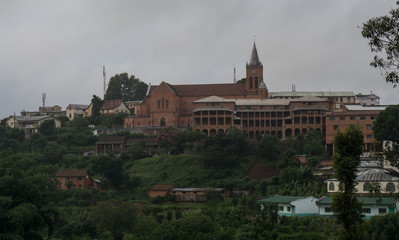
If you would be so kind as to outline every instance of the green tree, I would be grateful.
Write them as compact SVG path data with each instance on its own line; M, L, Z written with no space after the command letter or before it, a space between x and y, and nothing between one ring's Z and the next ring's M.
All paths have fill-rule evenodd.
M148 88L148 85L141 81L133 75L129 77L127 73L120 73L122 74L117 74L110 79L106 93L104 97L105 100L113 100L122 99L125 101L129 101L140 100L144 99L146 93Z
M267 160L270 161L275 161L279 158L280 154L280 151L277 146L278 144L278 139L274 136L267 134L265 134L261 139L259 144L258 147L258 153Z
M53 120L46 120L42 123L41 123L38 129L39 133L46 136L50 136L55 134L55 121Z
M376 53L373 60L370 65L381 70L385 76L386 82L393 83L395 87L399 80L399 12L399 8L391 9L389 15L373 18L364 23L362 29L362 36L367 39L368 39L371 52ZM399 0L396 4L399 5Z
M317 155L321 155L324 151L324 145L322 142L321 133L320 131L316 131L312 129L311 128L305 136L304 152L307 154L309 154L311 156Z
M91 104L92 106L90 120L89 120L91 124L98 125L101 121L101 116L100 111L103 104L103 100L99 97L95 95L93 95L91 100Z
M357 168L360 163L360 154L362 153L363 135L359 127L351 125L344 133L339 131L334 138L335 155L334 153L333 166L336 177L344 187L343 192L336 193L332 197L333 201L331 207L337 218L343 225L344 232L343 233L343 239L348 240L357 239L357 233L356 229L357 223L361 222L362 218L362 212L361 203L358 202L354 192L355 181L357 174Z
M393 166L399 166L399 105L393 105L388 107L378 115L376 120L373 124L373 130L375 138L380 141L390 141L386 144L384 152L387 158Z
M124 203L118 202L99 202L92 210L90 214L90 219L94 222L97 227L98 231L102 232L107 231L111 232L114 240L122 240L125 232L131 232L136 223L136 216L137 218L136 210L133 205L133 204L125 202Z
M210 168L220 169L225 168L227 169L236 166L239 162L241 157L247 155L249 152L249 143L246 135L239 130L235 128L231 128L225 133L218 134L214 137L210 137L205 140L204 145L204 149L203 154L204 158L203 161L205 165Z

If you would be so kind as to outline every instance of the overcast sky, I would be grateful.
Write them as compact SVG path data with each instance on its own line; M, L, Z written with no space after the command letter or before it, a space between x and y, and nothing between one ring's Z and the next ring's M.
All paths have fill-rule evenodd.
M42 105L42 92L47 94L46 105L58 105L65 109L68 104L89 104L93 94L103 97L103 80L102 69L105 64L107 80L115 74L126 72L149 84L156 85L163 81L173 84L233 83L233 66L237 69L237 79L245 77L245 64L249 60L255 36L258 53L264 67L264 80L270 92L289 91L294 83L297 91L348 91L367 93L371 91L380 96L382 104L398 103L398 89L386 83L379 70L368 66L372 58L367 41L362 38L360 26L370 18L388 14L389 10L395 7L395 0L263 0L256 1L252 0L144 1L79 0L59 1L54 0L42 1L2 0L0 4L0 84L0 118L8 117L15 112L18 116L21 110L33 111Z

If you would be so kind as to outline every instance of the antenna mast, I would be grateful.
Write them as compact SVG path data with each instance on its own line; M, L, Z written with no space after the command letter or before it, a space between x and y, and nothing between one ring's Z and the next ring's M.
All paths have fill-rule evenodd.
M234 64L234 83L236 83L236 69Z
M42 93L42 98L43 108L45 108L46 94L47 93Z
M103 66L103 98L105 98L106 88L106 84L107 86L106 81L106 77L105 66Z

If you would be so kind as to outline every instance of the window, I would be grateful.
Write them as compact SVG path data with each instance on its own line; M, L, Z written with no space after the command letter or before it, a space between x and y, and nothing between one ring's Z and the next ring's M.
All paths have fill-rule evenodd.
M363 184L363 191L369 191L370 187L370 184L366 182L366 183Z
M370 118L371 120L375 120L377 118L375 116L371 116Z
M370 214L371 213L371 209L369 208L364 208L363 207L362 212L366 214Z
M391 182L390 182L386 184L386 191L392 192L395 191L395 185Z
M372 139L372 134L371 136L370 134L366 136L367 138L368 139Z
M361 116L360 119L361 120L365 120L365 116Z
M333 182L330 182L329 185L329 191L335 191L335 186Z
M330 121L334 121L336 119L334 117L330 117L329 119Z
M338 129L338 125L334 125L333 128L333 130L337 130Z
M291 207L289 206L287 206L287 212L291 212Z
M167 109L169 105L169 101L167 100L166 100L166 107Z
M282 206L278 206L278 211L283 211L284 209L284 207Z
M386 214L387 210L386 212L386 208L379 208L379 214Z
M366 125L366 129L372 129L372 125Z
M331 211L330 207L325 207L325 212L327 213L331 212Z
M340 120L345 120L345 117L340 117Z
M355 120L356 118L357 117L352 117L354 116L350 117L350 120Z

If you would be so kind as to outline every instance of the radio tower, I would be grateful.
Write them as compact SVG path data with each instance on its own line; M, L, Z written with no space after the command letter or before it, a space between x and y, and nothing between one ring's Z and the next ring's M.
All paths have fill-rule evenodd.
M106 81L106 77L105 66L103 66L103 99L105 98L106 88L106 84L107 86Z
M46 94L47 93L42 93L42 97L43 109L45 108Z

